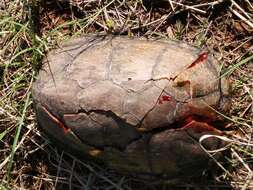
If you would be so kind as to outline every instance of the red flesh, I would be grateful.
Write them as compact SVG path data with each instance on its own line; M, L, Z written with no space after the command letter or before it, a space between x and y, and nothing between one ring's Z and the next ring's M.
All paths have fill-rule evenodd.
M198 64L203 63L205 63L203 62L207 59L208 55L208 52L204 52L202 53L201 53L197 59L187 67L187 69L191 68Z
M182 129L192 129L194 132L199 133L207 131L212 131L219 132L219 130L218 130L212 126L210 125L206 122L202 121L198 121L194 119L195 118L191 116L185 119L185 125L183 125Z
M62 122L51 113L43 106L42 105L43 110L47 113L52 120L53 121L61 128L62 128L65 134L69 132L71 130L65 126Z
M162 100L165 101L171 101L172 97L167 95L163 95L165 96L162 96Z
M160 98L159 98L158 102L159 100L159 104L161 104L165 101L171 101L172 99L172 97L168 95L164 95Z

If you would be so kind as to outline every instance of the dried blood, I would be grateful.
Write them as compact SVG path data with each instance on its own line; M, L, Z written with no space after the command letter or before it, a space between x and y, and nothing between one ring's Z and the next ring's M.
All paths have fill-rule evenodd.
M165 96L162 96L162 100L165 101L171 101L172 97L167 95L163 95Z
M191 116L187 118L186 118L183 126L182 129L191 129L197 133L200 133L206 131L219 131L216 129L212 126L207 123L208 122L202 121L198 121L194 119L197 119L192 116Z
M197 59L187 67L187 69L191 68L198 64L203 63L205 63L203 62L207 59L208 55L208 52L204 52L202 53L201 53Z
M172 97L168 95L163 95L162 97L158 99L158 103L161 104L165 101L171 101L172 99Z
M42 107L44 110L49 116L52 120L53 121L56 123L57 123L58 126L63 129L63 131L65 134L69 132L70 129L65 126L58 118L51 113L44 107Z

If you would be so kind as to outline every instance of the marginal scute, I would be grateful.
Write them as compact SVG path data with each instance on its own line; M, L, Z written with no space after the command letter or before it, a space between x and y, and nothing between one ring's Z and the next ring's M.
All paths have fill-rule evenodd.
M104 137L103 133L103 129L101 125L95 121L87 114L83 113L78 113L80 114L65 114L64 117L65 124L72 129L75 134L79 134L78 135L83 142L87 144L90 144L96 147L102 146L104 144L104 140L103 137ZM82 126L86 126L84 130L82 127Z
M104 153L104 159L108 166L112 168L116 168L123 173L128 174L130 170L131 171L135 171L137 173L135 174L140 174L145 173L152 174L151 168L148 156L148 138L145 137L141 138L137 141L130 143L124 151L120 151L116 149L108 147L108 149L106 146Z

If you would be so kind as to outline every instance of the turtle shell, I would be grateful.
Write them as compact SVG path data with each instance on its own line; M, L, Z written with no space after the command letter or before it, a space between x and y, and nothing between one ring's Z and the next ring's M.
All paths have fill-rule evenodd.
M70 40L52 51L45 57L43 67L40 71L37 79L33 86L34 107L36 111L38 123L53 139L81 155L88 155L102 161L118 172L144 177L151 177L171 180L201 176L205 170L210 169L212 160L200 144L198 139L205 134L223 135L221 131L214 127L212 123L220 119L217 112L226 111L229 107L229 84L225 78L220 78L220 71L218 62L211 55L185 43L174 41L140 39L123 37L85 36ZM213 137L205 140L204 147L212 150L222 147L223 143ZM219 159L222 155L218 153L215 158Z

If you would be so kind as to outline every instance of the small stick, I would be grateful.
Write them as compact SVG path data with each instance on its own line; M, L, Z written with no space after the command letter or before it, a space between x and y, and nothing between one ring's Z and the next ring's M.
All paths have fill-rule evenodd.
M250 0L245 0L249 5L253 10L253 5L248 1Z
M186 9L190 9L201 13L206 14L206 11L204 11L200 9L196 8L192 6L184 5L184 4L172 1L171 2L177 5L179 5Z
M243 10L234 0L231 0L232 4L232 6L235 5L241 12L242 10L242 14L243 12L245 16L249 18L247 19L251 19L251 18L248 14L248 13Z
M225 0L216 0L218 1L209 2L195 5L191 6L196 8L197 7L209 6L213 6L223 2Z
M251 107L252 106L253 108L253 103L250 103L246 108L240 115L240 117L243 117L246 113Z
M251 22L239 13L235 10L230 7L230 9L235 15L241 19L247 24L251 27L253 28L253 23Z
M245 85L243 85L243 86L245 90L249 95L252 100L253 103L253 96L250 91L249 87L248 87Z
M231 148L232 151L235 156L243 165L248 171L248 175L247 178L248 178L245 182L245 183L241 189L242 190L246 190L251 181L252 177L253 177L253 173L249 166L248 167L248 163L247 165L243 160L233 148Z
M168 0L173 11L174 13L175 9L172 2L170 1L172 0Z

